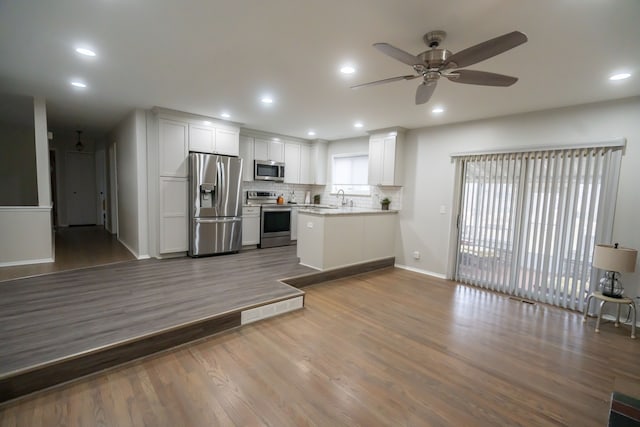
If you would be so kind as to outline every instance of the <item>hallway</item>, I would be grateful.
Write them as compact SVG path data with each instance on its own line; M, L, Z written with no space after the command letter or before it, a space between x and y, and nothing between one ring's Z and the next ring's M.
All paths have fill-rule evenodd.
M58 228L55 234L55 262L7 267L0 267L0 281L32 276L48 273L108 264L137 259L117 240L116 235L112 235L101 226L89 226L85 227L78 227Z

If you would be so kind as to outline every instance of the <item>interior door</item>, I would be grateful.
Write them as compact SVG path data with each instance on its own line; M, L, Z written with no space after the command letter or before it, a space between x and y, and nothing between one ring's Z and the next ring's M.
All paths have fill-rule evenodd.
M67 222L69 226L78 225L95 225L97 216L96 203L95 167L94 154L85 152L67 152L65 157L66 163L65 167L66 171L65 175L66 179L66 192Z

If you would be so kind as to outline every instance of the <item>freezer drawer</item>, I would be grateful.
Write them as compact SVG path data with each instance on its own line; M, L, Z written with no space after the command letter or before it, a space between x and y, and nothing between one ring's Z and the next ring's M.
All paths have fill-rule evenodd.
M242 221L241 217L225 217L221 218L193 218L191 225L191 236L189 250L189 256L195 257L214 254L239 251L242 246Z

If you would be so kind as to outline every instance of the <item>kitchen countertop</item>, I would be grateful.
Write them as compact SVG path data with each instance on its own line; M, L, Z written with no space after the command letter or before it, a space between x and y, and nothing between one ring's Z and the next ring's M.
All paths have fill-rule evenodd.
M299 210L299 213L301 213L324 216L345 215L360 215L383 214L395 214L399 212L396 210L385 210L369 208L349 207L328 207L320 205L311 205L311 207L306 207Z

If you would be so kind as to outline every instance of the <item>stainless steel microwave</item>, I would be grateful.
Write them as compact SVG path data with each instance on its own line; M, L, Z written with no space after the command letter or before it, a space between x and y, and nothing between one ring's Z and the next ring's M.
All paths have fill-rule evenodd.
M259 180L279 182L284 182L285 168L284 163L272 161L260 160L254 160L254 180Z

